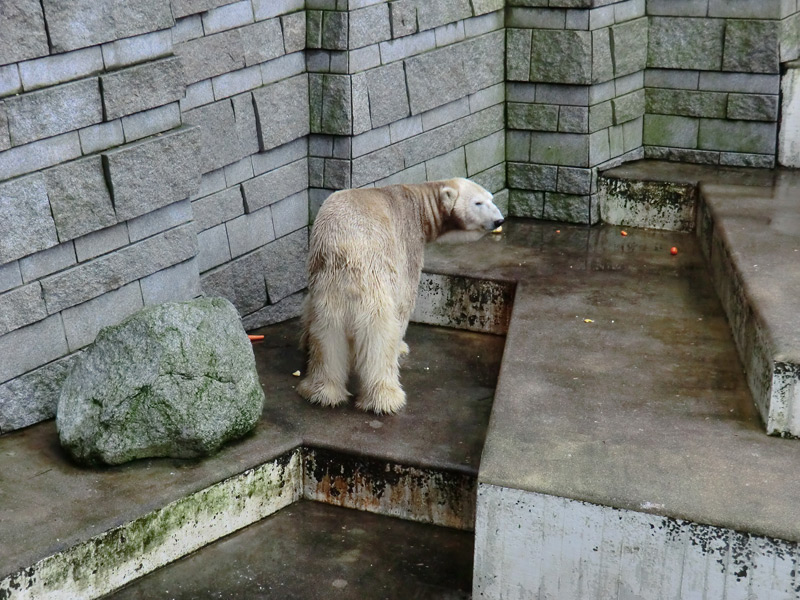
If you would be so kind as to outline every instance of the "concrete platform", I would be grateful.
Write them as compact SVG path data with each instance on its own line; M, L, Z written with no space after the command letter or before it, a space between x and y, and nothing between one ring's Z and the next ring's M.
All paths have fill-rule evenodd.
M53 422L47 422L0 437L0 540L0 598L94 598L305 497L337 504L465 529L474 526L477 471L505 339L501 337L412 324L407 337L411 352L403 371L403 382L410 398L408 410L396 417L379 417L346 407L331 411L311 406L295 393L293 372L304 367L299 345L297 320L264 329L266 341L254 348L267 399L263 418L252 435L226 447L215 457L201 461L163 459L138 461L114 468L88 469L73 466L60 449Z
M473 536L466 532L347 510L315 502L301 501L284 510L133 583L116 593L106 596L110 600L150 600L161 597L179 600L219 598L229 600L304 600L327 597L358 600L410 598L425 600L463 600L471 597Z

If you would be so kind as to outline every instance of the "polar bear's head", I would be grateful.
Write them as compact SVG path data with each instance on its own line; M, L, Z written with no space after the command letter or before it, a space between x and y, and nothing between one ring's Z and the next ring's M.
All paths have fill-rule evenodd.
M477 237L500 226L504 221L503 215L494 203L492 194L479 185L467 179L461 178L444 181L441 189L442 201L449 214L449 230L477 233Z

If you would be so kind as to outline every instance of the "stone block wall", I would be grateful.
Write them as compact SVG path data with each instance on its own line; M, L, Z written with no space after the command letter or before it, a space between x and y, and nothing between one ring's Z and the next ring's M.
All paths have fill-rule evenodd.
M504 0L438 0L350 1L349 8L333 0L308 0L307 58L310 102L309 179L312 215L331 191L342 188L417 182L460 176L470 177L493 192L505 191L504 86Z
M676 2L668 0L647 0L650 27L646 77L646 114L644 128L645 153L648 157L708 164L766 167L775 166L780 97L781 64L796 59L800 50L800 11L795 0L760 0L756 2L721 0L694 0L690 2Z
M306 19L303 0L140 0L12 0L0 3L0 434L53 416L60 384L75 358L103 326L115 323L148 304L218 293L233 300L249 327L296 315L305 285L304 267L308 226L308 86L305 57Z
M596 195L596 174L598 169L642 156L642 130L645 107L644 76L647 57L648 24L644 0L559 2L510 0L507 16L507 140L508 184L511 189L509 212L514 215L592 224L600 220Z
M800 4L793 0L508 0L506 20L507 171L511 214L592 224L601 219L596 193L596 171L631 159L643 157L707 164L766 167L775 166L779 134L781 70L800 53Z

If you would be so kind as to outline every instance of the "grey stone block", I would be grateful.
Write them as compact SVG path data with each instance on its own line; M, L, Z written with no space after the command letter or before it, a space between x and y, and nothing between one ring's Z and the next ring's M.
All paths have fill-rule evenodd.
M720 165L755 168L770 169L775 168L775 156L771 154L758 154L732 153L722 152L720 155Z
M71 370L79 353L76 353L45 365L0 385L0 434L32 425L41 421L54 418L62 384Z
M80 146L83 154L92 154L124 143L124 133L121 120L116 120L109 122L95 125L79 130Z
M510 188L518 189L544 191L556 191L558 170L556 166L524 163L508 163L507 168L508 184Z
M301 314L302 306L305 296L305 292L299 292L285 298L276 304L268 305L256 311L246 315L242 319L242 324L245 330L249 331L275 323L279 323L298 316Z
M307 287L306 259L308 248L308 229L303 229L274 241L264 248L263 255L264 272L266 277L266 285L270 304L274 304L287 297Z
M251 213L307 188L308 184L308 166L306 160L299 160L242 183L242 188L246 213Z
M0 293L7 291L15 287L22 285L22 280L18 261L14 261L0 266Z
M422 119L420 115L416 115L390 124L390 137L391 143L395 143L421 133L423 130Z
M240 185L192 201L192 207L194 219L197 231L205 230L230 220L244 213L243 200Z
M556 193L549 192L545 194L545 198L542 218L546 220L550 220L573 223L586 224L595 224L599 219L599 210L591 196Z
M602 29L596 30L591 32L591 45L592 49L591 64L591 81L594 83L606 82L612 80L614 76L614 67L610 29L606 27Z
M749 121L734 121L711 119L704 119L700 121L698 138L698 148L704 150L712 150L758 154L774 154L777 137L777 124Z
M271 206L272 218L276 237L282 237L297 230L308 226L309 222L309 205L308 190L303 190L276 203Z
M544 192L535 192L511 189L509 193L508 208L508 212L509 216L541 219L543 214L544 196Z
M27 283L36 280L53 273L68 268L76 263L76 254L74 246L72 242L68 242L47 249L25 257L19 260L19 268L21 272L23 280Z
M645 112L645 91L641 89L629 94L616 98L611 101L613 110L613 122L616 125L641 117Z
M15 147L0 153L0 180L7 179L42 169L79 157L81 153L79 137L77 132L72 132L45 139L21 146Z
M557 105L545 104L534 104L508 103L507 109L508 113L507 119L509 128L525 130L548 131L556 131L558 128L558 122L559 108Z
M778 94L780 89L780 76L776 75L737 73L705 72L699 74L699 90L764 94Z
M345 159L324 159L323 187L330 189L344 189L351 188L350 161Z
M518 7L510 6L506 15L506 24L511 27L515 27L531 29L564 29L566 22L566 11L543 8Z
M724 52L722 66L724 71L755 73L779 73L779 42L780 24L776 21L754 20L737 20L731 19L726 22Z
M708 17L735 18L770 19L777 19L781 18L781 3L777 0L764 0L760 2L751 2L747 0L708 0Z
M78 261L82 262L107 253L122 247L128 245L130 241L128 236L127 223L123 222L114 226L99 230L74 240L74 251ZM65 245L57 247L60 248Z
M536 163L584 167L589 167L589 135L554 133L536 132L531 134L531 161Z
M464 40L466 36L464 28L464 21L458 21L458 22L438 27L434 30L437 48L453 44Z
M127 221L130 242L135 242L192 220L192 212L191 203L188 199L184 199Z
M427 181L426 163L421 163L402 170L388 177L375 182L375 186L384 186L400 184L419 183Z
M411 0L398 0L389 3L390 13L390 22L392 30L391 33L393 38L398 38L413 34L418 31L417 27L416 8Z
M310 74L309 79L309 87L310 105L309 110L310 130L315 133L322 133L340 135L346 135L353 132L353 118L354 102L351 85L351 77L347 75L327 74ZM364 75L353 76L353 81L359 79L366 86ZM364 94L363 98L365 105L367 93L365 89L360 92Z
M140 280L142 296L145 305L151 305L165 302L189 300L197 297L201 294L197 259L190 259L146 277Z
M10 148L11 146L10 134L9 134L7 118L5 112L4 107L2 102L0 102L0 151L4 151Z
M513 161L528 162L530 154L530 133L522 131L515 131L511 130L506 132L506 160Z
M0 336L45 318L47 314L41 292L41 287L39 283L35 282L4 293L0 294Z
M470 4L470 0L450 0L446 2L425 0L411 0L416 7L418 27L422 31L471 17L472 15L472 8Z
M38 0L16 0L12 2L3 2L0 6L0 63L4 64L17 62L47 55L49 50L41 4Z
M381 64L379 45L369 46L349 51L349 64L348 73L356 73L377 67Z
M241 160L245 155L245 151L238 134L232 101L228 100L223 100L188 111L183 114L184 123L197 126L200 133L200 164L201 172L206 173Z
M61 357L68 353L65 335L60 315L54 315L41 321L16 330L0 337L0 354L5 358L0 363L0 384L20 375Z
M244 48L239 30L231 30L225 32L204 37L182 43L175 46L175 54L183 63L186 78L185 82L189 84L240 69L245 67Z
M697 148L699 125L698 119L680 116L674 116L647 114L644 120L643 140L645 145L678 147L679 148Z
M118 69L127 66L154 60L158 58L165 57L173 53L173 38L171 30L166 29L128 38L120 39L102 45L102 52L106 70ZM200 34L202 36L202 27Z
M241 315L249 314L267 305L267 298L266 283L264 278L263 251L257 251L241 257L201 275L201 288L205 295L225 297L234 304Z
M197 234L198 246L198 253L196 258L198 267L200 273L207 271L231 260L231 254L227 231L225 224L220 224L211 228L204 230Z
M434 181L467 176L465 152L463 146L445 154L426 161L426 171L428 181Z
M473 93L504 81L504 41L505 35L504 31L496 31L458 44L462 54L462 59L467 80L467 93Z
M502 10L504 8L505 4L504 0L472 0L473 9L475 16Z
M589 107L571 106L563 106L559 108L558 125L558 131L569 133L589 133Z
M611 101L608 101L593 105L589 109L589 126L588 131L591 133L610 127L613 123L613 110Z
M189 198L193 200L222 190L226 188L226 184L224 174L224 169L219 169L210 173L204 174L201 176L200 187L196 193Z
M352 135L357 135L370 130L372 128L369 103L369 96L366 73L355 73L351 77Z
M713 118L724 118L726 111L727 94L723 93L652 88L648 88L645 93L646 101L646 109L647 113L680 115L687 116Z
M565 167L559 167L558 172L557 191L563 193L570 194L587 195L596 192L596 171L593 169L585 169Z
M187 16L207 11L216 7L231 3L234 0L171 0L172 12L176 18Z
M404 169L405 165L403 155L398 144L393 145L357 158L352 161L351 182L352 187L360 187L398 172ZM413 165L425 159L412 160Z
M259 134L259 141L262 151L271 149L306 135L310 132L309 121L309 83L307 75L299 75L262 88L253 93Z
M276 18L249 25L240 29L246 66L250 66L276 58L285 53L283 35L280 20Z
M310 49L318 49L322 47L322 21L323 15L322 11L312 10L306 10L306 47Z
M645 146L645 157L651 159L712 165L718 165L720 161L720 153L716 151L708 151L689 149L676 148L652 146Z
M197 254L197 239L191 223L170 230L86 262L41 280L45 300L48 310L51 314L81 303L126 284L191 258Z
M22 84L19 73L19 70L16 64L10 64L12 65L0 66L0 97L11 95L22 92Z
M61 242L76 238L96 230L115 224L117 220L105 180L100 156L95 156L71 162L43 171L52 213L58 235Z
M366 154L387 146L391 143L390 126L384 126L379 128L368 131L352 138L351 152L353 158Z
M64 52L153 31L172 27L174 23L171 11L169 0L149 0L141 2L128 2L124 0L42 0L47 22L50 41L54 52Z
M93 343L101 328L117 324L143 307L142 295L139 282L135 281L118 289L109 292L79 305L66 309L61 313L64 325L68 347L71 353Z
M260 87L263 83L263 78L261 65L253 65L251 67L220 75L212 78L212 86L215 99L220 99L228 97Z
M29 91L89 76L102 71L104 67L102 53L100 47L94 47L67 53L49 56L25 62L19 64L19 73L24 89Z
M55 225L50 211L44 177L40 173L31 176L10 181L0 185L0 265L56 245L58 242Z
M297 12L281 17L282 30L285 52L290 53L297 52L305 49L306 45L306 17L304 12Z
M197 127L183 127L174 131L103 153L104 168L111 186L111 192L118 220L127 220L191 196L198 189L200 177L197 161L199 132Z
M642 70L647 66L648 36L648 18L638 18L621 24L615 25L610 28L612 40L614 72L614 77L619 77Z
M467 97L463 97L450 103L430 110L421 115L422 119L423 130L427 131L468 115L470 113L469 106L469 101Z
M269 151L252 156L254 170L254 174L257 176L269 171L273 170L279 167L304 158L310 154L314 156L314 152L310 152L307 138L304 137Z
M322 11L322 18L321 48L333 50L346 50L348 46L348 19L349 13L337 11Z
M467 174L470 176L483 171L493 166L503 163L505 159L505 134L502 130L495 133L482 139L465 145L467 168Z
M507 214L507 194L506 171L504 164L498 164L488 169L470 176L472 180L494 194L494 201L503 214ZM501 200L506 204L501 207ZM497 193L502 191L505 190L505 193Z
M695 71L672 69L660 69L648 68L645 73L645 87L650 88L659 88L682 89L696 90L699 86L699 79L700 75L699 71Z
M207 35L247 25L253 23L254 17L250 0L239 0L241 1L226 4L208 11L202 15L203 25L204 30Z
M707 16L709 0L648 0L647 7L648 14L652 16L672 16L695 17L703 17Z
M141 112L121 118L125 141L129 143L172 129L179 127L181 123L181 111L178 101L173 103Z
M366 72L372 128L379 127L409 116L409 103L406 91L405 72L402 63L398 62L371 70Z
M460 48L456 46L451 46L408 59L405 63L411 114L417 114L448 103L461 97L467 93L467 76L465 71Z
M179 59L172 57L128 68L101 76L103 104L106 120L112 120L116 118L178 101L183 97L185 89L183 68Z
M504 29L505 26L504 11L496 11L464 20L465 36L470 38L487 33ZM476 8L475 12L477 13L477 5L474 1L473 4Z
M252 3L256 20L261 20L301 10L306 6L304 0L253 0Z
M566 84L588 84L592 82L592 36L591 32L568 30L533 30L531 44L531 62L530 81Z
M725 26L724 20L671 17L650 17L650 22L647 66L656 68L714 70L720 69L722 65L723 37Z
M177 44L193 39L196 39L203 36L202 17L198 14L180 17L176 14L173 7L173 12L176 17L176 21L175 25L170 31L172 35L172 43Z
M727 118L738 120L777 121L778 115L779 97L774 95L761 95L729 94L727 106Z
M505 102L505 83L500 83L472 94L468 97L470 112L474 113L495 105Z
M612 157L611 150L612 137L609 133L614 130L612 128L606 130L602 130L589 135L589 159L587 164L576 166L595 166L604 163Z
M180 102L181 110L186 111L213 102L214 98L212 80L209 79L191 84L186 87L185 96Z
M350 11L349 16L349 47L353 49L371 45L391 38L389 3L380 3L372 6Z
M435 36L434 31L425 31L410 36L380 43L381 60L383 64L387 64L391 62L420 54L432 49L436 47Z
M11 141L15 145L25 144L43 138L53 136L100 122L103 118L99 88L97 79L88 79L5 99L4 103Z
M229 187L233 186L253 177L254 175L251 156L248 156L239 161L224 167L225 185Z

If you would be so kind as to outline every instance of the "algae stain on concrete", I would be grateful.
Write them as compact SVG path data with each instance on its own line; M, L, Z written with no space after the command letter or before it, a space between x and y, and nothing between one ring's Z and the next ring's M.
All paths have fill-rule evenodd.
M689 232L694 230L698 192L696 186L692 184L665 182L632 181L600 176L598 186L601 220L607 223L617 225Z

